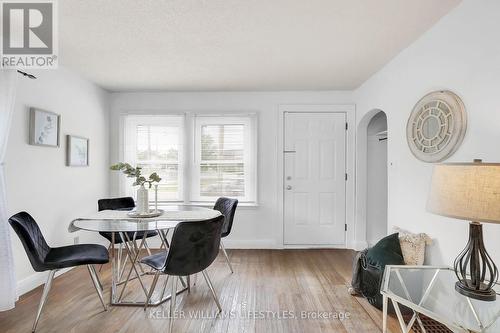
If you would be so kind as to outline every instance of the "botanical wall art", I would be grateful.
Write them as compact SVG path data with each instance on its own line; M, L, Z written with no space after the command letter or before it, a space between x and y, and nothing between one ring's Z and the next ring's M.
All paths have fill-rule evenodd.
M29 142L32 145L39 145L44 146L59 147L60 143L59 139L60 135L60 115L55 113L36 108L30 108L30 119Z
M77 136L67 135L67 166L89 166L89 139Z
M435 91L424 96L414 107L407 124L407 141L410 149L414 156L422 161L431 163L443 161L452 155L459 147L464 137L467 126L467 118L464 105L461 99L457 95L450 91Z

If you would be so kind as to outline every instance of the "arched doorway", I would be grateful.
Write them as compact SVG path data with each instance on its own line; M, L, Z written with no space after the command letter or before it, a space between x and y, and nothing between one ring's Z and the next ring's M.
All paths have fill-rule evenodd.
M366 238L369 246L371 246L381 238L387 235L387 138L387 118L385 112L381 111L372 117L367 128L367 192L366 215Z
M358 126L357 133L357 206L356 233L357 247L361 248L372 245L382 237L387 235L387 193L388 189L387 168L387 116L382 110L374 109L367 113L361 120Z

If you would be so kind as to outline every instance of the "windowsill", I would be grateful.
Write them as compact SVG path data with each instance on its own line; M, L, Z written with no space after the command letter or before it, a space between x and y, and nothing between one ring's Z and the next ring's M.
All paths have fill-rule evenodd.
M209 202L187 202L177 201L173 201L171 202L159 202L158 205L159 208L167 206L191 206L204 207L213 208L214 204L215 203ZM259 208L259 204L258 203L250 202L239 202L238 204L238 208ZM150 204L154 205L153 201Z

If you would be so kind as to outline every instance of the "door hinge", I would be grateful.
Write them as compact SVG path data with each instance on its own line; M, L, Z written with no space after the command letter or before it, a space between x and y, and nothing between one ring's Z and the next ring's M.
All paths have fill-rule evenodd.
M345 128L347 131L348 129L348 123L346 121Z
M345 231L347 231L347 224L345 224Z
M348 179L348 175L349 174L345 173L345 181L349 180Z

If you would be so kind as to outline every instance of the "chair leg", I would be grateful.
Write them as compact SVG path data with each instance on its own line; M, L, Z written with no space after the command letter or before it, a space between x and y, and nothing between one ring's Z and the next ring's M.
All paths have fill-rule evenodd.
M222 313L222 308L221 306L218 298L212 284L207 272L204 270L203 269L202 273L208 286L211 291L212 295L217 306L220 314L221 311Z
M111 249L111 242L107 249L109 254L110 251ZM102 269L104 264L101 264L99 270L100 273Z
M170 303L170 308L169 315L170 319L169 332L173 332L173 328L174 318L176 303L177 287L177 283L178 277L176 276L172 276L171 296Z
M91 265L94 273L96 275L98 283L99 283L99 288L100 286L101 291L104 291L104 289L99 277L99 274L96 272L95 267L95 266Z
M197 282L198 273L194 273L196 274L193 274L193 287L196 286Z
M41 313L46 302L52 283L54 276L54 275L57 270L53 270L49 272L49 274L46 283L45 283L41 299L39 305L36 317L32 328L32 332L35 332L37 325L41 315Z
M144 311L146 311L146 310L155 288L160 274L160 271L157 271L154 276L150 290L147 296L144 308Z
M107 307L103 298L103 292L101 284L94 267L93 265L87 265L88 270L95 288L100 300L103 307L105 311L107 311Z
M169 275L166 275L166 276L163 287L162 286L162 291L159 299L162 300L163 300L164 295L167 285L167 284L169 280Z
M221 239L220 246L221 248L225 257L227 263L230 269L231 273L233 273L233 269L228 256L222 241Z
M183 288L187 288L187 286L186 282L185 282L183 277L181 276L177 277L179 278L179 282L180 281Z

